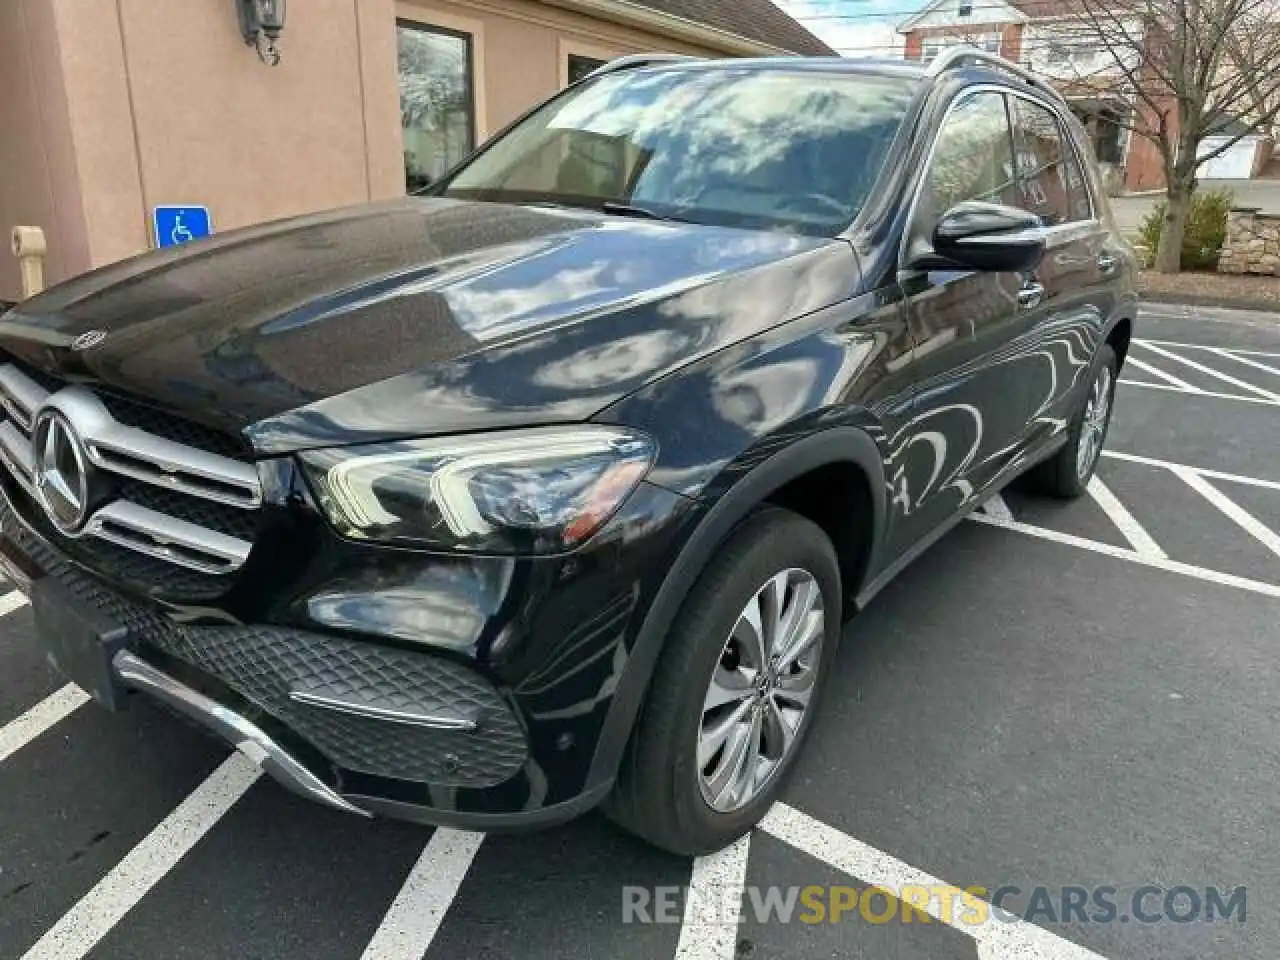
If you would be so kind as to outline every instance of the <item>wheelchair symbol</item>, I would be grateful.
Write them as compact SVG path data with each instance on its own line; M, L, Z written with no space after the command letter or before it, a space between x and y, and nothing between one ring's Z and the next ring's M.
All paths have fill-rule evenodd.
M152 215L155 245L161 248L182 245L209 236L212 232L211 218L207 207L195 205L155 206Z
M181 244L191 240L195 237L188 228L182 223L182 214L175 215L174 227L171 233L171 239L174 244Z

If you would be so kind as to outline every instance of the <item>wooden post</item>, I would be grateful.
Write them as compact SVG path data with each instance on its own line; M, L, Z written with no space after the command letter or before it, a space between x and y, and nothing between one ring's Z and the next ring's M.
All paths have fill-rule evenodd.
M43 231L40 227L18 226L12 230L12 250L19 262L20 276L23 299L33 296L44 290L44 258L47 252L46 238Z

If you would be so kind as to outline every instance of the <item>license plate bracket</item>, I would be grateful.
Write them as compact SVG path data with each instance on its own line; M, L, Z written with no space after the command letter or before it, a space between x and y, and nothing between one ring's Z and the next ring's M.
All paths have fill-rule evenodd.
M111 711L121 709L127 691L115 673L112 663L115 654L126 647L131 635L127 627L83 601L51 576L32 582L30 596L37 641L55 667Z

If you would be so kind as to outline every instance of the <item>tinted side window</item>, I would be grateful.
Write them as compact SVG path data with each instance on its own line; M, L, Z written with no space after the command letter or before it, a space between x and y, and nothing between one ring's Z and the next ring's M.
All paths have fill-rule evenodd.
M1093 216L1088 183L1079 163L1076 152L1072 149L1069 141L1064 139L1064 169L1067 185L1069 203L1070 221L1090 220Z
M952 205L971 200L1020 205L1020 198L1014 176L1012 143L1004 96L995 92L982 92L964 97L949 112L939 132L920 196L918 223L926 232Z
M1018 176L1022 194L1021 206L1038 215L1046 226L1061 224L1073 219L1063 158L1065 146L1057 119L1049 110L1019 97L1010 97L1016 131Z

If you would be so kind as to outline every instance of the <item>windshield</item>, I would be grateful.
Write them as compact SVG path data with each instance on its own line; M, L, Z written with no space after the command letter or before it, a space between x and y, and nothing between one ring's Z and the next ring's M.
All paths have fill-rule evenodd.
M827 236L840 232L854 219L876 178L918 83L914 79L830 72L796 71L727 66L707 69L644 69L608 74L583 83L533 113L432 192L457 198L524 203L550 203L723 225L778 229Z

